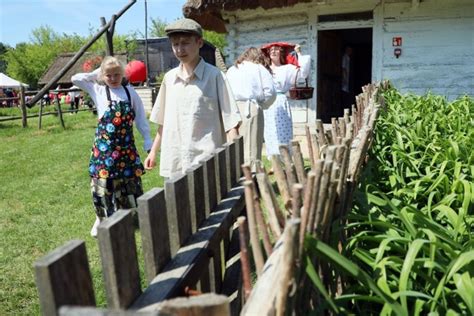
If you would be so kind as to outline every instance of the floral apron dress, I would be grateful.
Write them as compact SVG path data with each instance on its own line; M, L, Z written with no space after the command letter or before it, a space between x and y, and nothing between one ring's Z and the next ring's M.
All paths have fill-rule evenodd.
M131 98L127 87L123 86L127 95L128 101L111 101L110 90L106 85L106 90L109 108L99 120L91 153L89 167L89 173L92 179L91 188L95 208L98 217L107 217L113 214L116 210L136 207L136 198L143 194L140 176L144 173L144 168L135 145L133 131L133 124L135 117L135 113L131 105Z

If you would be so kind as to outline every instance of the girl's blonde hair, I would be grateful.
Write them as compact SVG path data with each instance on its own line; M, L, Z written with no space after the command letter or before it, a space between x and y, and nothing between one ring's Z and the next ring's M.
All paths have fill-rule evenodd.
M101 72L103 75L106 71L106 70L114 68L119 68L123 76L124 74L124 67L123 65L118 58L117 58L113 56L105 56L103 60L100 67L101 68Z
M128 82L127 78L125 76L125 67L124 67L122 62L117 58L113 56L106 56L102 61L100 68L101 69L98 81L101 84L105 84L105 81L103 77L105 73L107 70L112 69L119 68L122 76L122 85L126 85Z

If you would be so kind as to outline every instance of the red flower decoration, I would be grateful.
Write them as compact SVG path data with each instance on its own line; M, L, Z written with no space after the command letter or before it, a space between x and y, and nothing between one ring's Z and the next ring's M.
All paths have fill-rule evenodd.
M99 67L102 61L102 57L101 56L97 56L86 60L83 64L82 69L83 67L83 71L88 72L90 72L94 70Z
M122 121L120 117L114 117L112 121L115 126L119 126L120 125Z

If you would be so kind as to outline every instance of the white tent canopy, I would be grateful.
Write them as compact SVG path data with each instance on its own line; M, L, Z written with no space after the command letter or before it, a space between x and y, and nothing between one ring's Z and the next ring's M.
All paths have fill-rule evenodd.
M16 80L9 77L3 73L0 73L0 88L18 88L22 86L24 87L28 87L28 85L20 82Z

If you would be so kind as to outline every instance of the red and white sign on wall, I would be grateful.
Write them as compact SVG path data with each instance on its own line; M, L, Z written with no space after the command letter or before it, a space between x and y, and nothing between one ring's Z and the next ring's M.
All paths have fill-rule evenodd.
M397 47L402 46L402 37L393 37L392 40L392 46Z

